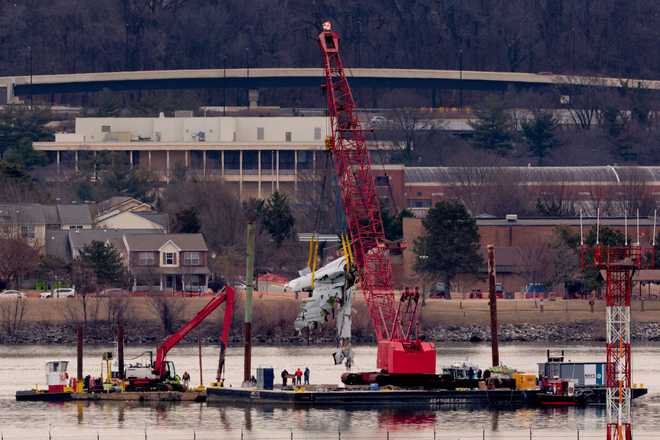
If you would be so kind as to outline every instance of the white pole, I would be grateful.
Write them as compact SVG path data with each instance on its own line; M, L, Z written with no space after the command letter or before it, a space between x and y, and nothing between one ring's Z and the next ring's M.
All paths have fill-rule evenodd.
M581 246L584 245L583 234L583 214L581 209L580 212L580 244Z
M627 235L628 231L627 224L627 210L625 210L624 213L624 245L627 246L628 244Z
M637 245L638 246L640 245L640 241L639 220L639 209L637 209Z
M596 241L596 245L600 244L599 243L599 217L600 209L598 206L597 211L597 216Z
M657 213L657 209L655 209L654 212L653 229L653 233L652 242L654 247L655 247L656 241L656 225Z

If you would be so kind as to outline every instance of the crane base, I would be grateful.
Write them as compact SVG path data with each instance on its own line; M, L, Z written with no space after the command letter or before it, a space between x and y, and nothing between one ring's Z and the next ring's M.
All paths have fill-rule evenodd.
M424 341L419 340L383 340L378 342L377 359L377 367L383 371L393 375L405 375L420 376L435 375L436 371L436 352L434 343Z
M440 375L432 374L391 374L383 372L359 372L357 373L344 373L341 377L342 382L347 385L364 385L377 384L380 386L386 386L409 387L413 388L418 387L429 389L445 388L446 384Z

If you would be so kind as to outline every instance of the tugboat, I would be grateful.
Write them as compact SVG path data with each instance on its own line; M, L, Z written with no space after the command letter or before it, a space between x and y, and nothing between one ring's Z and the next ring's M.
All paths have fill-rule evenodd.
M566 360L564 351L554 352L547 350L547 361L538 364L539 370L539 382L541 390L537 399L537 403L545 405L593 405L606 404L606 364L602 362L573 362ZM631 398L635 399L648 393L648 389L642 386L633 385Z
M16 401L63 401L70 400L74 385L70 378L67 370L69 361L51 361L46 363L46 377L47 389L40 390L37 386L31 390L16 391Z
M581 406L587 403L586 395L582 393L576 393L575 381L571 380L554 379L550 380L546 379L542 379L540 392L535 395L537 404L545 406Z

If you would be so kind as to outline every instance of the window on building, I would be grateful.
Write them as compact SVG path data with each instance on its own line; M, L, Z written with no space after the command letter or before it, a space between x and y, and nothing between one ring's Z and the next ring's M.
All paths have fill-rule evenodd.
M35 237L35 233L34 226L32 225L22 225L21 228L21 236L26 239L34 239Z
M186 252L184 255L184 265L189 266L197 266L201 265L201 256L200 252Z
M264 127L257 127L257 140L264 140Z
M261 150L261 164L262 174L271 174L274 168L274 164L275 152L271 150Z
M298 151L298 168L302 170L310 169L313 167L314 153L313 151Z
M243 151L243 168L244 172L249 173L255 174L259 166L258 151Z
M102 125L101 127L101 131L104 133L110 133L111 131L111 126L109 125Z
M411 208L430 208L431 206L431 199L411 199L409 200L408 201L408 207Z
M284 150L279 152L279 166L280 172L287 170L293 170L295 162L294 155L294 151L288 151Z
M314 130L314 140L321 140L321 127L315 127Z
M240 168L240 151L225 151L224 156L224 162L225 172L238 171Z
M35 237L35 230L34 225L21 225L21 236L25 239L29 240L33 240Z
M163 253L163 265L176 265L177 263L176 253L166 252L168 253Z
M154 266L155 264L155 257L154 253L150 252L140 252L138 255L138 264L141 266Z
M285 134L285 141L288 142L292 142L292 132L288 131L286 131Z
M375 182L377 186L387 186L389 183L389 176L385 175L386 176L376 176L375 178Z

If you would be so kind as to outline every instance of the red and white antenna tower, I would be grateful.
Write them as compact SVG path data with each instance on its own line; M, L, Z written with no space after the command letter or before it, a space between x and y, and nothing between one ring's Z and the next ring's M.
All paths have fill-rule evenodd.
M630 309L633 275L635 270L652 267L654 263L654 247L642 248L639 243L639 235L636 244L628 245L627 237L625 246L608 246L599 242L599 225L597 224L596 245L586 246L581 236L581 267L593 267L605 272L606 288L606 388L607 426L607 440L632 440L631 409L632 394L631 387L631 316Z

